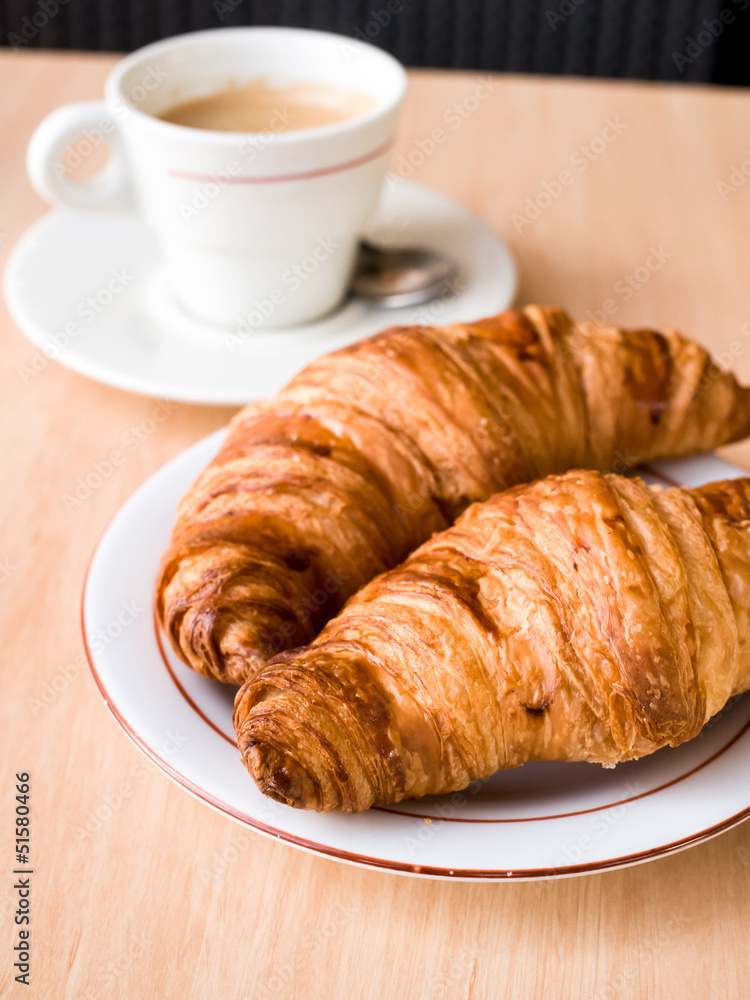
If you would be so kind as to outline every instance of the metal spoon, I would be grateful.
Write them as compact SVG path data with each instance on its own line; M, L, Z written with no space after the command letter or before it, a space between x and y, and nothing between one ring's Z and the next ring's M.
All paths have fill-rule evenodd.
M436 298L456 275L457 268L454 262L441 252L415 248L394 248L380 247L365 241L361 241L351 288L354 294L378 305L388 308L416 305Z

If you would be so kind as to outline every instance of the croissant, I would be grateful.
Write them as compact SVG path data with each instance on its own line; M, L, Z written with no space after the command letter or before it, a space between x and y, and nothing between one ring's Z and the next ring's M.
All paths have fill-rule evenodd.
M455 791L498 770L533 760L591 761L611 766L693 738L730 697L750 688L750 479L727 481L695 489L663 489L617 475L575 471L505 492L470 507L452 528L431 538L402 565L367 584L308 648L279 654L239 690L234 708L239 749L251 774L264 794L289 805L324 811L356 812L409 797Z
M156 610L175 652L193 669L225 682L240 683L277 652L308 643L363 584L396 565L433 533L444 529L472 503L518 483L577 467L621 470L645 460L686 455L750 434L750 392L716 367L702 347L671 331L622 330L589 322L575 323L561 309L532 306L467 325L395 328L315 361L272 399L249 405L234 418L225 446L179 504L175 528L162 562L156 592Z

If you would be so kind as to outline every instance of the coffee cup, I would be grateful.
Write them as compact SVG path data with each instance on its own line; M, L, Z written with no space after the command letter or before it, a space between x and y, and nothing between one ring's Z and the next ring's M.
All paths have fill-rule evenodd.
M144 47L120 61L107 78L104 100L75 103L54 110L38 127L29 145L27 167L33 186L48 202L88 211L137 213L158 237L169 290L185 311L212 325L242 331L302 324L323 316L341 303L350 281L360 235L375 208L406 87L406 73L397 61L377 48L333 34L298 28L218 28L171 38ZM270 88L323 88L365 100L341 120L296 129L279 106L277 128L271 115L267 128L257 132L225 131L170 122L160 118L177 106L255 82ZM68 176L64 158L71 145L80 152L106 141L110 148L110 161L97 175L80 182Z

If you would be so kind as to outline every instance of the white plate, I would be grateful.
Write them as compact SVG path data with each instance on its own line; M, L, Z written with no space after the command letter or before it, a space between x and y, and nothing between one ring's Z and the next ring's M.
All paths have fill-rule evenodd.
M186 315L173 301L165 285L156 240L142 222L131 216L53 210L32 226L11 251L4 278L4 295L13 320L38 349L79 373L116 387L157 397L197 403L236 405L275 392L312 359L393 324L442 323L475 319L501 311L512 303L517 281L515 264L503 240L463 207L443 195L416 184L400 180L384 184L380 209L367 235L385 244L421 246L445 251L458 263L459 276L446 297L421 306L385 310L353 299L321 321L296 328L253 333L250 337L238 338L236 329L221 332Z
M540 879L626 866L683 849L731 827L750 815L750 697L734 700L694 741L609 770L590 764L534 763L498 774L462 794L417 800L359 815L320 815L286 807L263 797L246 772L234 743L231 716L234 689L201 677L178 661L154 626L151 602L158 561L171 533L176 502L217 451L225 432L220 431L191 447L152 476L119 511L102 538L90 564L83 600L83 630L93 674L109 709L131 739L173 779L202 800L241 823L305 849L349 862L416 875L462 879ZM660 464L649 469L650 478L693 485L744 474L711 454L690 460Z

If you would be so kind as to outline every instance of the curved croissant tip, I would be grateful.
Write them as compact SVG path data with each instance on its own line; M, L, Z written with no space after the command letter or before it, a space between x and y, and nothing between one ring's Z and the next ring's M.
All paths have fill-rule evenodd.
M320 809L319 789L309 773L295 758L278 750L268 743L240 738L239 744L244 763L262 793L274 800L292 807L316 810Z

